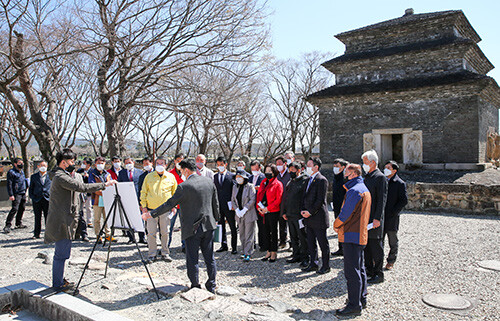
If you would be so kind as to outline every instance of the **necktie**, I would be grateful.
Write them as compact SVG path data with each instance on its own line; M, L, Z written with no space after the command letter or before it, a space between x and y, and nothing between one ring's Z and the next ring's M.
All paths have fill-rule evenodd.
M219 177L220 179L220 181L219 182L222 187L223 178L223 174L221 172Z
M308 191L309 188L313 180L313 177L311 177L308 184L306 191Z
M133 178L132 171L129 171L129 177L130 181L133 181Z

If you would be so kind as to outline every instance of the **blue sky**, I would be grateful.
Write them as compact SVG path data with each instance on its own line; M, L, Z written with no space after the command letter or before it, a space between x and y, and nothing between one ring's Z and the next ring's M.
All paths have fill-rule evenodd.
M413 8L418 13L461 9L482 39L479 46L496 68L488 73L500 84L500 0L435 0L431 1L427 0L409 1L402 0L394 1L372 1L299 0L269 0L269 4L274 13L270 18L273 38L273 54L279 58L297 58L303 53L315 50L334 53L341 55L344 51L344 45L333 36L338 33L390 19L402 16L406 8Z

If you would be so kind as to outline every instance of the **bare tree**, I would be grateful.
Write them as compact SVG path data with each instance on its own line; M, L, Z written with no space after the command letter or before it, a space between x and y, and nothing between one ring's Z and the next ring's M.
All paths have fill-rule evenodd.
M318 90L325 88L333 79L331 74L320 65L332 54L322 54L318 52L305 54L298 60L291 59L277 63L277 67L270 72L271 81L268 90L268 95L273 102L277 113L285 120L285 126L290 142L290 149L296 153L299 144L303 154L307 157L311 154L313 149L319 144L319 123L318 112L316 108L305 101L305 97Z
M78 43L80 29L74 25L68 11L59 3L55 1L22 0L16 1L0 0L0 34L2 38L0 45L0 92L10 103L18 121L31 132L38 144L43 157L48 160L51 167L55 162L54 157L67 130L72 131L73 125L68 125L75 117L64 118L68 113L61 110L66 110L66 105L61 105L58 95L61 84L61 78L70 73L67 68L68 63L77 53L90 49L81 47ZM75 136L75 130L71 135Z
M98 68L95 73L100 105L106 126L106 134L111 154L120 154L123 148L124 135L119 126L120 120L129 109L148 99L149 89L165 78L175 78L179 71L200 64L213 64L222 61L238 61L258 57L257 53L267 46L268 33L265 21L265 5L259 0L223 0L219 1L201 0L126 1L110 0L96 0L92 7L84 1L78 11L85 26L87 44L100 47L92 56Z

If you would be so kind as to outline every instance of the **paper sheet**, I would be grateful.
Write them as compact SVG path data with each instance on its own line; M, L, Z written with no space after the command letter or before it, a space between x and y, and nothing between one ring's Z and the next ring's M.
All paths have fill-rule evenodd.
M258 205L261 209L264 209L266 207L261 203L263 202L259 202Z
M303 222L304 219L299 219L301 220L298 220L299 225L299 229L301 229L305 228L305 226Z
M226 204L228 205L228 209L231 210L232 210L232 202L230 201Z
M373 223L369 223L367 226L368 231L369 230L373 229Z

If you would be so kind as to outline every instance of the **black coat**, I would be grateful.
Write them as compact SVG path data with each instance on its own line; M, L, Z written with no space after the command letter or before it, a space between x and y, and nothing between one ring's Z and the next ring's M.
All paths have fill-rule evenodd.
M388 186L387 179L383 173L377 168L370 173L366 174L364 178L364 182L366 186L370 192L372 200L371 206L370 217L369 222L371 223L374 219L379 220L381 225L378 228L369 230L368 238L372 238L379 239L383 237L384 215L387 196Z
M281 205L281 215L286 215L288 220L293 220L295 221L303 218L300 213L302 208L302 204L304 199L304 195L307 185L310 176L304 175L300 175L299 177L290 180L287 185L285 189L286 193L284 192Z
M346 183L346 179L344 177L344 173L342 172L333 176L335 177L334 178L332 184L332 197L333 209L335 214L335 218L337 218L340 213L346 192L346 188L345 190L344 185Z
M408 202L406 187L405 183L396 173L388 182L388 192L386 205L385 212L384 231L398 231L399 227L399 215L401 211Z
M232 192L235 178L235 174L227 171L225 175L221 186L220 181L219 183L220 177L220 172L214 175L214 183L216 187L218 196L219 207L221 213L226 213L230 212L228 206L228 202L230 202L232 197Z
M44 199L48 201L50 197L50 193L51 181L47 173L44 181L46 182L42 183L41 176L39 172L31 175L30 181L29 192L29 196L35 203L39 202Z
M303 206L303 210L307 210L312 216L304 220L304 224L309 227L314 228L318 228L325 229L329 227L329 216L327 206L327 199L328 181L322 174L318 172L309 186L308 190L307 187L309 180L307 180L306 187L306 191L304 197Z

